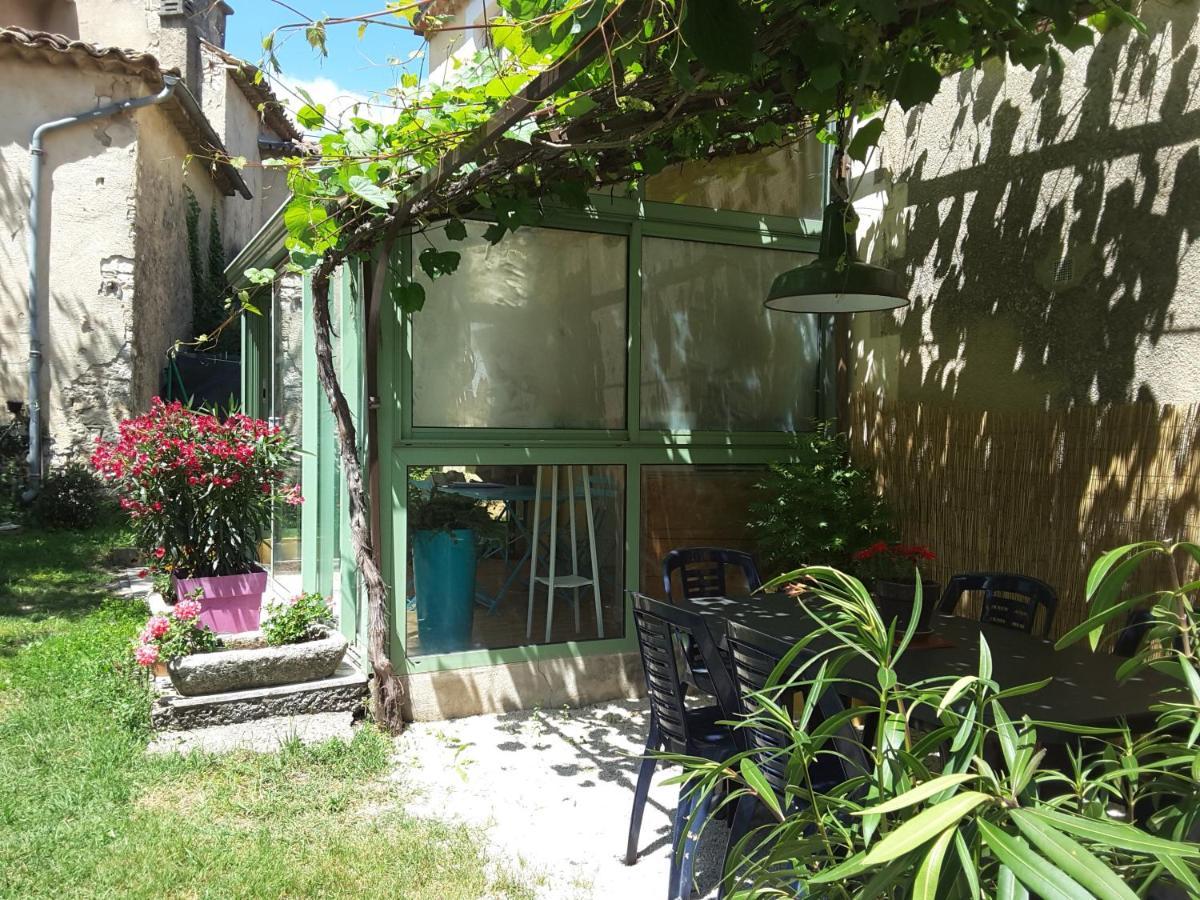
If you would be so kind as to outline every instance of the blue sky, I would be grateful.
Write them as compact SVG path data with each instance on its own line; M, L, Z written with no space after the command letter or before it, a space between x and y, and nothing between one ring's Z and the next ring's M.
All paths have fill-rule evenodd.
M391 87L399 80L398 67L389 64L389 60L407 61L412 51L420 51L423 41L410 31L376 24L369 25L360 41L354 23L329 28L327 42L330 55L323 59L306 41L302 29L283 32L276 38L276 51L287 81L305 88L317 100L334 109ZM300 17L271 0L231 0L236 13L227 20L226 48L232 53L256 64L262 57L262 38L276 27L301 21ZM383 0L325 0L324 5L308 0L287 0L287 5L315 20L329 15L349 16L383 9ZM418 73L421 59L407 62L407 69Z

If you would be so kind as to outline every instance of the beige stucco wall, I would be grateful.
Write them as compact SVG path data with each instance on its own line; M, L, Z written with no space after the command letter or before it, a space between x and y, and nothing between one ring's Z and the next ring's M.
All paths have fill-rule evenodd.
M166 360L166 352L176 340L192 336L192 297L187 245L185 185L194 193L201 208L199 225L201 254L206 261L210 212L215 206L220 217L226 201L209 178L198 160L183 168L189 149L161 111L152 108L140 116L135 224L137 235L136 276L139 300L133 311L133 373L129 390L132 409L143 409L159 391L161 370Z
M187 147L161 111L153 107L52 133L48 139L41 219L43 236L41 317L44 349L42 402L52 455L61 456L84 450L97 431L111 431L121 417L144 408L157 389L165 352L174 340L190 335L191 303L183 193L184 178L201 202L202 249L213 203L222 211L225 202L200 164L194 162L184 175ZM148 91L140 80L65 66L0 61L0 198L0 227L8 240L0 242L0 400L25 401L28 353L25 289L27 278L25 227L27 217L30 134L40 122Z
M1146 399L1167 402L1200 401L1200 249L1193 245L1200 225L1200 99L1197 95L1200 3L1146 3L1140 12L1150 33L1144 38L1123 27L1101 37L1095 48L1068 55L1061 75L1048 66L1032 72L995 62L947 80L935 101L918 111L890 113L877 170L865 179L856 204L871 222L867 236L875 257L903 268L911 283L911 308L904 313L858 316L859 378L896 397L1000 409L1037 408Z
M48 402L50 396L92 376L97 382L96 391L122 398L131 364L129 327L133 280L136 125L130 114L56 132L47 138L41 214L43 233L52 236L43 242L41 310L44 348L42 405L48 411L48 425L62 441L78 439L92 423L78 417L67 426L62 405ZM0 224L7 239L0 243L0 399L25 400L28 356L26 304L27 262L25 236L29 190L29 140L34 127L45 121L117 99L145 93L143 85L136 79L80 71L71 67L35 66L0 59L0 104L6 113L0 118Z
M229 73L224 61L209 51L202 48L203 82L201 90L202 107L206 117L221 136L230 155L244 157L247 162L241 173L254 198L248 201L240 196L228 198L225 203L223 238L227 260L231 260L286 198L286 179L281 170L263 169L258 144L260 136L276 142L281 137L264 125L258 111L247 99Z

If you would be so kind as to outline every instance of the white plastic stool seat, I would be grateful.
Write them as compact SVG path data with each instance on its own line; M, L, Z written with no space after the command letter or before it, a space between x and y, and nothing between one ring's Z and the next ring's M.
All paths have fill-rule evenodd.
M567 501L570 530L572 573L557 573L557 543L559 500L559 465L550 466L551 489L550 510L550 543L547 575L538 575L538 565L542 487L542 472L545 466L538 465L536 475L531 554L526 639L532 641L533 613L536 587L540 584L547 588L547 606L544 641L549 643L552 632L555 590L572 590L576 634L580 629L579 589L591 586L593 594L598 637L605 637L601 604L594 517L589 470L588 466L565 466L567 479ZM584 577L579 573L574 476L574 468L581 468L583 493L592 577Z

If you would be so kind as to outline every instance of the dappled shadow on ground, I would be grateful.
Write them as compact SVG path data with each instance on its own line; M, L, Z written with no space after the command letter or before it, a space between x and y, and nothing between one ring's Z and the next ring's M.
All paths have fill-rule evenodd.
M670 827L678 786L660 784L678 769L661 767L656 774L639 840L639 862L630 868L622 863L636 778L648 723L648 709L643 701L617 701L588 707L515 712L436 723L416 723L399 739L396 776L413 785L412 811L441 818L466 820L485 827L496 858L524 861L527 872L539 875L538 895L557 898L661 895L666 889L670 860ZM706 831L698 863L698 881L702 895L714 890L724 850L725 826L717 822Z
M98 607L114 586L115 573L105 569L102 560L115 540L115 532L104 530L82 533L27 530L0 535L0 617L13 617L33 621L50 617L73 618L81 616ZM0 653L12 653L27 636L10 640L6 629L0 628Z

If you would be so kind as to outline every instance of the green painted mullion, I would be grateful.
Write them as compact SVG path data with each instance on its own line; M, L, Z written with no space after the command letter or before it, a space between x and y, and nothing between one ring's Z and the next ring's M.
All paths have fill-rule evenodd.
M663 238L733 246L758 247L768 249L816 253L819 249L819 237L782 234L765 229L735 231L688 223L665 223L648 221L643 224L643 234L647 237Z
M363 332L359 300L362 294L357 264L349 261L339 271L337 282L340 311L339 373L358 442L356 453L361 461L365 436L362 424L362 393L365 383L362 367L362 344ZM339 520L337 553L342 626L347 637L362 646L365 639L365 626L361 614L356 562L350 533L348 489L344 478L338 478L338 514Z
M391 460L381 459L380 464L391 471L391 482L394 486L391 507L391 540L384 546L390 548L392 572L391 614L389 618L389 656L398 671L403 672L407 669L409 661L406 644L407 628L407 565L408 553L407 530L407 466L401 456L394 454Z
M642 311L642 222L633 222L628 239L626 284L627 290L627 313L626 426L630 442L637 444L641 439L640 427L641 409L641 373L642 339L641 331Z
M507 447L478 448L450 446L406 447L395 452L395 457L406 466L467 465L628 465L635 464L754 464L796 458L795 449L791 446L729 448L725 447L652 447L648 446L620 448L604 447L550 448L525 447L521 448Z
M411 314L400 313L399 351L394 360L399 365L398 392L400 399L400 439L410 439L413 433L413 324ZM399 239L399 274L405 284L411 283L413 275L413 246L411 233L405 233Z
M396 440L401 407L399 354L400 328L400 309L388 299L391 295L390 285L394 278L393 265L385 267L384 277L390 283L383 287L379 327L379 347L376 355L378 402L376 439L379 447L368 449L378 455L379 477L379 494L373 500L379 503L380 553L383 576L390 589L390 631L388 653L392 660L402 660L404 656L403 634L398 627L403 604L404 566L397 566L395 561L403 559L404 522L396 522L401 498L397 492L405 486L405 479L396 477L394 461L390 449Z
M313 301L311 279L305 275L302 288L302 319L301 370L303 374L301 392L302 415L301 460L301 490L306 500L301 509L301 577L303 590L311 592L320 590L319 579L319 521L320 493L318 488L320 461L320 387L315 375L316 369L314 326L312 314Z

